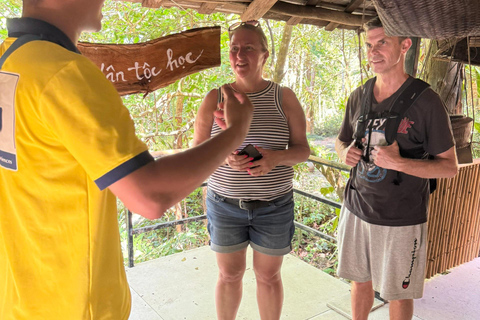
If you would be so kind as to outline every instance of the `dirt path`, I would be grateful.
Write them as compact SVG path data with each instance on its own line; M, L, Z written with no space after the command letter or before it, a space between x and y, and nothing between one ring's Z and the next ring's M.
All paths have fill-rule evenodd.
M312 146L316 146L321 145L334 152L335 150L335 144L336 136L332 136L334 137L324 137L320 139L310 141L310 142Z

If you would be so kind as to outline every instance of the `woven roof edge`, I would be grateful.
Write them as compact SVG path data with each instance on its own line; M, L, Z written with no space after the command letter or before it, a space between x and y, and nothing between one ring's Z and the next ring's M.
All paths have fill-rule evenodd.
M480 1L476 0L465 0L461 1L443 0L429 1L407 0L373 0L378 14L384 26L386 34L392 36L411 36L434 39L444 39L453 37L480 36Z

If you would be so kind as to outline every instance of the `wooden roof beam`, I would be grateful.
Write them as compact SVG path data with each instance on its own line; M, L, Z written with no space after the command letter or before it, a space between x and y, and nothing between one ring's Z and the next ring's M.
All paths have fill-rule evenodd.
M164 0L141 0L142 6L142 7L151 8L160 8L162 4L163 1L164 3Z
M216 11L215 10L217 6L217 4L215 3L202 3L200 6L200 8L198 10L199 13L204 14L211 14Z
M296 25L300 23L303 19L304 18L298 17L292 17L287 21L287 25Z
M244 13L241 16L241 20L244 21L257 20L259 19L273 7L277 1L278 0L253 0L248 6Z
M289 4L284 2L277 2L269 11L281 14L287 14L293 17L298 17L311 19L322 20L338 23L343 25L352 26L362 26L362 16L354 15L349 13L325 9L317 7L313 8L309 6L310 7Z
M362 25L362 16L334 10L318 7L296 5L277 1L266 14L261 15L270 18L278 19L279 16L285 16L285 18L280 18L279 20L287 21L291 19L291 23L295 23L294 18L302 18L301 23L316 25L323 27L330 22L339 23L343 29L355 29ZM113 0L116 1L122 1L140 3L153 6L158 8L160 5L165 8L176 7L188 8L198 10L202 3L216 3L215 12L243 14L247 12L249 6L243 2L236 2L240 0L234 0L230 2L225 2L225 0L176 0L172 1L168 0ZM261 1L268 1L266 0L254 0L260 4Z
M308 6L315 6L321 2L321 0L308 0L305 5Z
M351 13L355 11L356 9L360 7L360 5L365 1L363 0L351 0L350 4L348 5L344 11L344 12ZM330 31L332 31L340 25L338 23L330 22L325 28L325 30Z

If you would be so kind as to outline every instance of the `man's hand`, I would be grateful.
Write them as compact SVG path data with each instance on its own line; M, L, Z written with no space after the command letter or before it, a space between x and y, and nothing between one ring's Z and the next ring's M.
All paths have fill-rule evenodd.
M335 142L335 149L341 160L342 161L348 165L353 167L357 165L357 164L360 160L363 154L363 151L355 146L355 141L352 141L350 145L348 145L348 142L344 142L340 140L337 138ZM363 137L362 142L364 139Z
M399 163L402 158L399 151L399 147L397 141L394 141L391 145L387 146L375 146L371 153L372 158L375 164L376 165L382 168L395 170L399 171Z
M245 137L248 132L253 114L253 106L246 94L233 91L229 85L223 85L222 90L224 98L224 102L220 103L218 107L221 109L214 112L215 122L223 129L233 127L238 129L239 135Z
M357 164L360 160L363 154L363 150L360 149L355 146L355 140L347 149L345 160L345 163L353 167L357 165Z

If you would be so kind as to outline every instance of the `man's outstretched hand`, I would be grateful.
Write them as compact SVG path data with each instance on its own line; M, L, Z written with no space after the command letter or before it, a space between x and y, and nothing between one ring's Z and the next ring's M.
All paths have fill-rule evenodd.
M223 130L231 127L237 129L239 133L244 135L245 137L248 132L253 114L253 106L246 94L234 91L229 85L223 85L222 90L224 98L223 102L219 103L219 110L214 111L215 121Z

